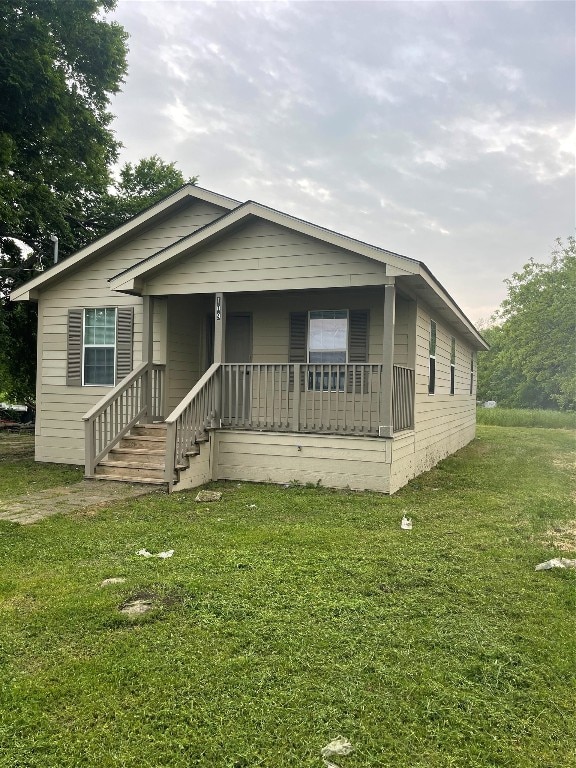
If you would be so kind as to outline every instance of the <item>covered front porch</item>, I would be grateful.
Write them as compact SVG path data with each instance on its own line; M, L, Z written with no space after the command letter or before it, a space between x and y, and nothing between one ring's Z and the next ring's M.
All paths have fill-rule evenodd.
M151 475L171 487L178 483L213 430L301 435L344 436L389 440L414 427L413 303L397 293L393 277L385 285L360 289L251 294L227 294L219 291L211 295L143 297L142 363L85 415L86 476L98 476L112 464L119 477L119 464L147 464L138 474L140 478ZM142 446L139 454L117 448L138 425L155 424L153 462ZM323 317L327 341L317 338L322 326ZM313 349L322 345L336 347L339 343L344 349Z

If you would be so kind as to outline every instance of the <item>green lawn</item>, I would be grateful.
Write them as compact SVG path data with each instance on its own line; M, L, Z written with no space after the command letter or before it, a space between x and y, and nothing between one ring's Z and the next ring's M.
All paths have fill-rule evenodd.
M351 740L355 754L334 760L343 768L551 768L576 764L575 570L534 572L534 565L553 556L576 556L555 546L574 519L573 432L482 426L477 441L391 498L371 493L339 492L313 488L217 483L223 501L197 505L193 493L154 495L75 517L53 517L32 526L0 523L0 649L3 668L0 689L0 766L35 768L121 767L322 768L320 748L340 733ZM135 619L118 613L119 604L139 592L157 596L157 609ZM152 552L174 548L171 560L145 559L134 553L144 546ZM123 575L127 583L100 588L101 579ZM403 513L414 519L412 532L399 529Z

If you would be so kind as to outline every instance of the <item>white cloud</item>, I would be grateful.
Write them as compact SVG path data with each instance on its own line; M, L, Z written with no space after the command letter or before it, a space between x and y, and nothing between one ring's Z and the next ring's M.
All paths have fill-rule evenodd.
M112 104L118 138L124 142L123 161L156 154L177 164L186 175L200 174L200 184L240 199L251 198L353 236L425 261L471 314L501 301L502 281L531 257L544 260L557 236L571 233L574 219L574 7L567 3L516 3L174 2L120 0L115 16L130 34L129 72L125 88Z

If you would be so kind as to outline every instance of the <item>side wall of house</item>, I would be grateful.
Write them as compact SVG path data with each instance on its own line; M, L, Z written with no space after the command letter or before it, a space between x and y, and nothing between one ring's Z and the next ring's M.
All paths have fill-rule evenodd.
M419 305L417 311L416 334L415 404L414 454L411 465L404 455L393 473L399 483L407 476L413 477L429 469L439 461L467 444L475 437L476 423L476 388L475 371L471 395L470 390L471 362L473 351L469 344L458 335L427 307ZM431 320L435 320L437 325L435 393L428 394L430 326ZM452 336L456 340L455 375L455 393L450 395L450 365Z
M82 416L102 397L110 391L109 387L91 386L71 387L66 385L67 361L67 328L68 310L74 308L117 307L134 306L133 351L133 364L140 364L142 357L142 302L140 298L113 293L109 288L108 279L119 272L212 220L222 213L221 208L199 201L195 201L168 219L135 236L131 240L74 271L55 285L42 291L38 304L39 323L38 348L36 447L36 460L41 461L80 464L84 463L84 427ZM166 337L166 300L160 299L155 305L154 340L155 362L164 362Z

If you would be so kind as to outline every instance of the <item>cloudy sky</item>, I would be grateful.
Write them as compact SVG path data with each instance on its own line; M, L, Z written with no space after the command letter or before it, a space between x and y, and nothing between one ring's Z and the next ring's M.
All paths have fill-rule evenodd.
M199 175L201 186L243 200L252 199L391 250L424 261L474 321L488 317L506 295L503 280L532 257L546 261L557 237L574 233L575 5L571 2L307 2L259 2L120 0L113 17L130 33L129 74L124 88L112 103L117 135L124 144L122 162L156 154L177 164L185 175Z

